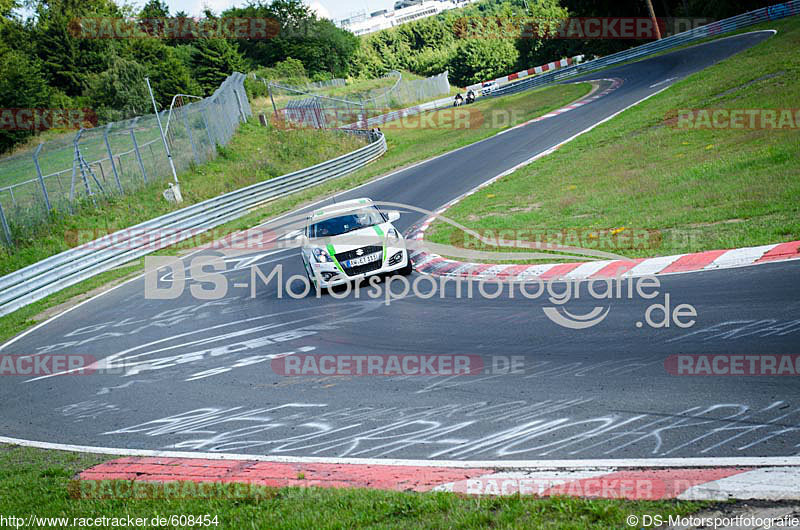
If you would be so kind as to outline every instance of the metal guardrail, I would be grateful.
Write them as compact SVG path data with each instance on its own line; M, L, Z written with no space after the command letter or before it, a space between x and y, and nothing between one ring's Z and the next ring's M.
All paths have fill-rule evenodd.
M210 199L145 222L51 257L0 278L0 315L4 315L84 280L147 254L162 246L179 242L244 215L254 207L292 192L298 191L359 169L384 154L387 150L385 138L382 134L365 131L352 131L367 136L370 143L352 152L307 168L262 182Z
M792 0L785 3L770 6L725 19L649 43L603 57L543 74L502 87L492 93L494 97L511 94L548 84L593 71L658 53L673 48L754 25L763 22L800 14L800 0Z
M454 100L450 95L446 97L424 103L415 106L397 110L381 115L368 118L365 123L363 120L359 122L341 126L340 128L346 130L359 128L365 126L369 128L376 127L388 122L404 117L416 115L424 112L442 109L453 106Z

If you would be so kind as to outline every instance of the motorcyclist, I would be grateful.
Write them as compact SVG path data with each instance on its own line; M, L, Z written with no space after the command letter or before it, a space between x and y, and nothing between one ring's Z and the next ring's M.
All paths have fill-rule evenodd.
M475 94L473 90L469 90L466 97L466 103L469 104L474 102L475 100Z
M459 92L455 97L454 104L455 107L461 106L463 103L463 98Z

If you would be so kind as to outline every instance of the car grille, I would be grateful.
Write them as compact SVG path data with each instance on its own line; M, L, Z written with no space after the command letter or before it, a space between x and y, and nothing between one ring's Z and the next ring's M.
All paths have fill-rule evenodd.
M336 259L341 263L341 262L359 257L365 256L371 254L382 252L382 246L366 246L359 249L355 249L348 251L335 254ZM361 249L363 251L360 255L356 252Z
M343 269L348 276L354 276L362 274L376 270L381 268L382 264L382 260L376 260L376 261L359 266L349 268L345 267Z

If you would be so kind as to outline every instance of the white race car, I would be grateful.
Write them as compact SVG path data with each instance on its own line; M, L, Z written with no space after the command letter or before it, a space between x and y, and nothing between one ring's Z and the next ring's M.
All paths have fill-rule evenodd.
M306 228L298 238L302 241L301 254L306 272L311 282L321 288L328 288L372 275L394 272L408 275L412 269L403 237L392 224L400 215L398 211L381 212L370 199L362 198L334 204L315 211L308 219Z
M490 94L499 89L499 84L495 81L491 81L482 85L481 92L481 96L486 96Z

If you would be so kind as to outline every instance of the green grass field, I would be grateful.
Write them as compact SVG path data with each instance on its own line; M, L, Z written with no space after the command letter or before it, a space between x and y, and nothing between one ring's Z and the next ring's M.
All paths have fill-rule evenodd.
M595 529L626 528L625 518L632 514L685 515L699 510L705 504L696 502L595 500L561 497L542 499L518 496L469 498L450 493L427 493L393 492L361 489L281 488L260 488L251 499L76 499L70 496L70 482L77 472L111 458L106 456L34 449L0 444L0 515L26 517L32 514L42 517L153 517L159 515L217 515L219 525L210 528L493 528Z
M800 85L800 58L795 52L800 46L800 19L796 17L751 29L777 28L779 34L756 46L688 78L573 141L556 151L473 195L450 209L444 215L473 229L493 231L521 229L551 232L565 230L657 230L660 234L660 244L620 251L626 256L641 257L766 244L800 239L800 129L679 129L666 121L680 109L796 109ZM432 242L449 243L459 240L454 228L441 222L433 224L427 236Z

